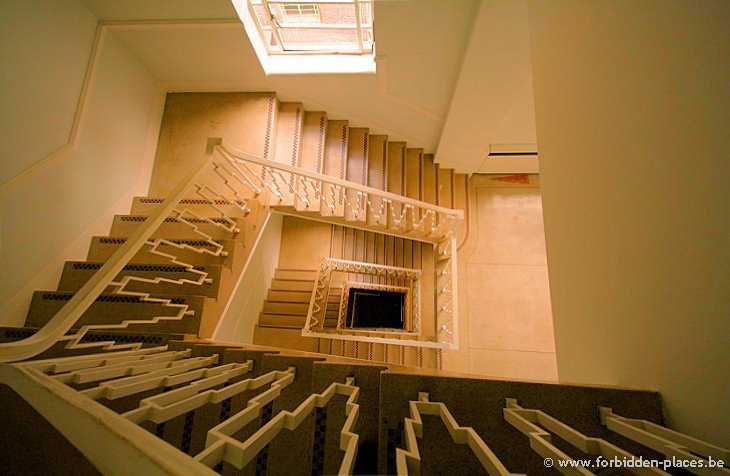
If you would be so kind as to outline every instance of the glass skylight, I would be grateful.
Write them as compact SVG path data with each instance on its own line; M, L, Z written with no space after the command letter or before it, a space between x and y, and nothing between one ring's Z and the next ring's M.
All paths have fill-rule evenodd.
M269 55L304 54L328 54L373 55L373 15L372 0L318 0L305 2L293 0L248 0L247 5L261 40Z

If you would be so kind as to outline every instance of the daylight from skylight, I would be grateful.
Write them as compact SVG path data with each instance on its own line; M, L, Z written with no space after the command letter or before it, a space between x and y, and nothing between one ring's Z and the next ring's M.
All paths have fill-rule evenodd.
M289 0L234 0L234 4L246 28L247 33L267 74L328 73L371 73L375 71L374 63L373 0L319 0L305 2Z

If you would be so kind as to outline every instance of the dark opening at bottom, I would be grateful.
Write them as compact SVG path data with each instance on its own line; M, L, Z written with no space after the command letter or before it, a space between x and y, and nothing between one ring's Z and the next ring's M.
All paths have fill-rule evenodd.
M405 293L396 291L374 290L350 288L348 298L347 321L349 327L370 328L392 328L403 329L405 318L404 311Z

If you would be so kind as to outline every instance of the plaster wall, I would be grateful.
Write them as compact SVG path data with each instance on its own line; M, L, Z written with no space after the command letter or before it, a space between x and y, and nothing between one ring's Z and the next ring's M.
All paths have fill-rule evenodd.
M63 261L70 259L84 259L92 234L107 234L114 213L128 213L132 196L145 194L149 182L162 102L156 83L144 67L111 36L105 36L100 46L97 68L87 107L78 132L79 142L46 168L34 174L0 200L0 324L22 326L33 289L55 289ZM68 140L94 36L95 18L76 1L4 2L2 35L17 44L20 38L31 39L14 49L2 40L2 63L9 66L11 73L3 78L10 82L2 90L2 99L3 154L11 152L9 160L3 155L3 177L9 178L44 159ZM11 14L5 17L5 2Z
M581 1L529 2L532 65L547 247L558 364L561 380L660 390L665 403L668 426L726 447L730 446L730 385L727 378L730 373L730 250L728 233L730 212L730 168L727 161L730 144L730 60L730 3L711 1Z
M0 183L6 182L42 158L65 145L71 133L75 112L92 47L96 26L96 18L77 1L26 0L3 0L0 21L0 63L4 66L0 82Z

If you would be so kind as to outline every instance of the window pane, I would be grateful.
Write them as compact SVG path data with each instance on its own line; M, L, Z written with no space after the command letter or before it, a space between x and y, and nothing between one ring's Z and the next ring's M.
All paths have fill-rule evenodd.
M353 50L357 48L357 35L356 30L307 28L283 28L279 30L286 50L306 49L308 50L315 46L320 46L324 49L333 50Z
M254 17L262 27L264 39L271 52L281 51L277 39L281 37L284 51L314 51L318 49L327 51L352 53L359 50L357 24L361 24L362 50L369 53L373 47L373 34L372 25L373 3L365 0L356 8L354 2L317 4L313 3L297 3L293 0L289 3L269 4L272 19L260 0L250 0L255 14ZM329 28L319 28L320 24Z
M282 4L283 18L284 22L311 23L318 23L320 20L319 6L314 4Z
M256 6L255 4L254 8L259 24L263 26L269 26L270 22L269 17L265 10L263 6Z
M354 3L352 4L324 4L320 5L320 12L321 22L327 24L342 24L355 25L356 20L355 17L355 12Z

